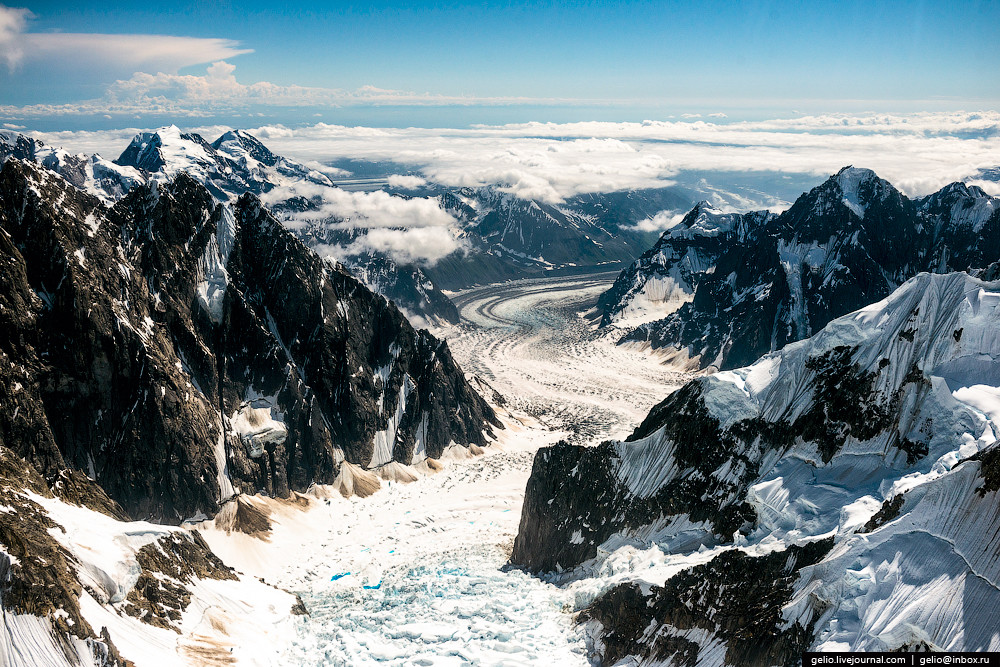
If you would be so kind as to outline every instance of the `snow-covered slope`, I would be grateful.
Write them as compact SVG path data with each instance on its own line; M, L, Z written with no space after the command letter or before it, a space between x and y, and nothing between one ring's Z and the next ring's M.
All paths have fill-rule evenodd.
M75 665L109 667L213 664L273 665L293 631L295 613L305 613L296 597L228 568L211 552L199 533L128 519L95 483L76 471L62 471L48 484L34 467L0 442L0 501L4 506L0 532L0 664L15 667Z
M610 659L635 654L654 664L684 653L696 664L781 664L805 648L893 649L920 645L953 650L998 650L1000 637L987 619L1000 600L1000 569L991 536L1000 530L996 436L1000 426L1000 283L985 283L963 273L921 274L910 280L884 300L834 320L814 336L766 356L751 366L696 379L655 407L628 440L587 448L562 445L539 452L530 480L512 561L534 570L581 567L579 577L599 571L608 554L620 548L651 548L678 555L674 568L653 586L624 584L598 599L590 610L600 642Z
M641 325L622 340L647 342L654 347L680 350L699 367L733 368L751 363L761 355L819 331L829 320L882 298L919 271L973 271L1000 259L1000 201L977 188L955 183L928 197L910 200L869 170L848 167L801 197L785 213L772 218L752 237L729 236L716 260L706 268L689 301L663 319ZM681 273L684 259L666 255L662 266L653 262L622 274L622 289L605 296L605 318L608 322L642 296L642 286L664 274ZM669 230L658 245L671 245Z

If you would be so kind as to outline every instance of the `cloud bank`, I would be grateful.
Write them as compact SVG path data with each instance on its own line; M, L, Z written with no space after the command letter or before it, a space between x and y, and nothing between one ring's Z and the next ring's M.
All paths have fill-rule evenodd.
M774 193L767 190L783 178L816 183L848 164L871 168L910 196L926 195L957 179L977 184L989 192L1000 195L1000 184L982 178L980 170L1000 167L1000 112L843 115L833 114L749 122L649 121L638 123L539 123L447 129L350 127L322 124L298 128L271 125L249 129L275 152L308 163L348 158L397 163L408 175L394 174L386 178L389 188L450 187L494 185L517 196L558 205L573 196L638 188L665 187L677 182L705 184L699 195L722 205L712 194L728 187L728 203L742 210L770 206ZM318 210L302 215L303 222L330 225L333 230L364 229L369 233L346 246L329 249L335 256L377 250L389 252L399 260L432 263L461 246L457 222L432 199L395 197L385 192L356 192L302 185L294 191L276 190L267 196L271 202L297 194L318 200ZM46 142L78 151L118 155L136 129L101 132L32 133ZM634 225L644 231L661 231L676 223L678 211L666 211ZM190 128L214 138L226 128ZM737 192L729 183L749 183Z
M457 221L432 198L404 198L381 191L366 192L350 191L313 184L296 184L291 186L273 189L261 197L265 204L275 204L293 197L304 197L318 204L314 210L293 213L288 221L291 226L310 224L334 231L363 230L364 234L359 235L347 245L325 245L318 247L322 254L338 259L367 254L374 251L386 253L397 262L432 265L447 255L462 247Z
M1000 113L995 111L938 113L849 115L833 114L749 122L647 121L640 123L534 123L454 129L391 129L318 124L301 128L263 126L252 131L276 151L301 159L328 160L344 157L398 162L430 182L452 187L498 184L514 195L556 203L578 194L671 185L682 174L695 172L804 174L822 178L849 164L871 168L909 195L924 195L956 180L967 180L983 168L996 167L1000 161Z

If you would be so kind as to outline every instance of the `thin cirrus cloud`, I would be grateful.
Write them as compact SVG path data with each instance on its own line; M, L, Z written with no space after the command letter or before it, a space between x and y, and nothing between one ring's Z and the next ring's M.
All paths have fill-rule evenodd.
M118 66L143 68L148 67L169 71L175 71L184 67L221 60L244 54L253 53L252 49L240 48L239 42L222 38L200 38L180 36L136 34L62 33L29 33L18 36L25 51L34 59L55 59L69 57L100 63L113 62Z
M534 104L555 104L568 102L557 98L496 97L485 96L446 95L387 89L368 85L352 90L294 85L280 85L264 81L243 85L235 76L235 66L221 59L208 66L204 75L187 74L135 72L129 78L117 80L107 86L101 98L58 104L0 105L0 117L26 119L65 116L88 116L109 114L198 118L224 113L242 112L278 107L329 109L348 106L371 106L388 105L411 106L504 106Z
M34 15L29 9L0 5L0 60L10 72L30 63L54 63L60 68L113 68L119 71L134 71L145 68L173 73L184 67L222 60L244 54L253 53L252 49L242 48L237 41L229 39L146 34L123 34L47 32L30 32L30 23Z

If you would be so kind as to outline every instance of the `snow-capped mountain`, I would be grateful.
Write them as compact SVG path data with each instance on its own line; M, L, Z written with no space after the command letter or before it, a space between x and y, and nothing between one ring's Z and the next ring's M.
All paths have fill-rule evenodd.
M643 664L787 664L805 650L999 650L1000 641L991 619L1000 599L1000 563L992 539L1000 529L1000 448L1000 368L1000 283L983 282L964 273L920 273L879 302L833 320L813 336L765 356L751 366L695 379L659 404L627 440L588 448L563 444L538 452L530 479L512 562L535 571L577 568L574 577L602 571L602 563L618 550L654 549L672 555L661 579L622 583L599 596L586 613L606 665L632 655Z
M214 196L222 201L234 200L246 192L260 194L290 182L305 182L327 186L332 185L328 177L320 172L290 160L274 155L259 140L240 130L228 131L211 144L197 133L183 133L175 125L137 135L117 159L115 164L136 168L153 180L169 181L182 172L193 178L211 191Z
M1000 259L1000 199L957 182L930 196L911 200L869 170L848 167L801 197L783 214L767 219L758 232L745 237L735 234L723 237L728 244L711 265L704 266L693 294L680 290L687 302L662 319L640 325L622 340L649 342L653 347L677 349L692 367L732 368L751 363L761 355L819 331L831 319L882 298L919 271L973 271ZM660 296L663 275L684 274L686 258L668 230L656 248L622 275L616 287L602 298L606 323L649 300L648 293ZM675 297L671 305L656 300L655 306L665 309L679 302Z
M324 262L292 236L249 194L231 206L217 203L202 186L183 174L168 183L138 187L110 210L55 176L24 161L8 160L0 174L0 198L7 281L4 291L9 368L4 377L10 408L1 415L15 451L48 474L65 467L87 471L130 515L170 521L217 511L219 504L240 490L282 496L316 482L332 483L347 464L373 469L393 462L405 465L439 454L451 443L481 445L493 413L466 382L444 344L423 331L415 331L396 309L341 269Z
M294 192L334 187L328 176L316 170L275 154L256 138L242 130L229 130L210 144L197 133L183 133L175 126L137 135L118 159L119 164L132 166L143 171L151 181L169 180L178 174L185 173L204 185L221 201L233 200L245 193L264 194L283 186L294 191L289 201L272 201L271 206L283 219L290 219L319 205ZM408 314L428 325L440 320L457 323L457 312L445 295L414 265L399 265L386 254L367 252L359 255L338 257L349 269L364 280L367 286L391 300ZM322 221L312 220L311 224L291 226L299 237L312 247L335 244L338 239L331 237Z
M723 213L704 200L696 205L679 223L662 234L656 244L622 272L608 291L601 295L598 306L603 313L601 327L614 323L624 327L633 321L641 322L659 319L673 312L693 298L695 290L704 278L713 272L720 256L729 249L749 243L774 216L764 210L743 214Z
M109 203L119 199L135 186L145 181L143 174L134 168L119 165L105 159L98 154L90 156L79 154L72 154L60 148L47 146L37 139L8 130L0 130L0 164L13 157L34 162L58 174L77 187Z

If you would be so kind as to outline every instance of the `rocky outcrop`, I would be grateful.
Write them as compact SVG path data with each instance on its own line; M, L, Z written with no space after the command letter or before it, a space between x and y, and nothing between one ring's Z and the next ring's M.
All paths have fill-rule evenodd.
M813 642L815 624L804 626L798 621L788 624L781 611L791 600L799 571L818 562L830 551L834 540L827 539L753 558L740 551L727 551L706 564L688 569L646 592L637 584L619 585L603 595L582 613L582 620L594 620L600 625L599 642L603 664L615 664L629 656L649 664L668 664L692 667L701 664L719 664L761 667L801 664L801 655Z
M653 347L681 349L696 367L729 369L749 364L764 354L814 334L834 318L888 296L895 288L921 271L974 271L1000 259L1000 201L977 188L955 183L928 197L911 200L869 170L848 167L801 197L784 213L770 219L752 236L732 235L716 259L702 267L701 278L683 304L665 318L640 325L621 340L647 342ZM676 274L682 285L686 256L663 255L661 263L651 261L622 276L613 292L602 297L607 321L629 308L646 287L664 279L658 276ZM667 231L657 245L673 248L672 231Z
M333 482L342 461L368 467L438 455L451 443L479 445L496 418L467 382L444 343L413 329L397 309L339 268L323 262L290 234L250 195L231 206L218 203L205 188L184 174L167 183L137 188L111 209L61 179L26 162L10 158L0 173L0 306L5 331L0 386L7 408L0 417L0 431L6 444L48 476L68 468L84 471L132 516L174 522L200 513L213 514L221 502L238 491L286 495L316 482ZM284 426L285 438L269 438L259 449L231 425L248 409L265 410L269 419Z

